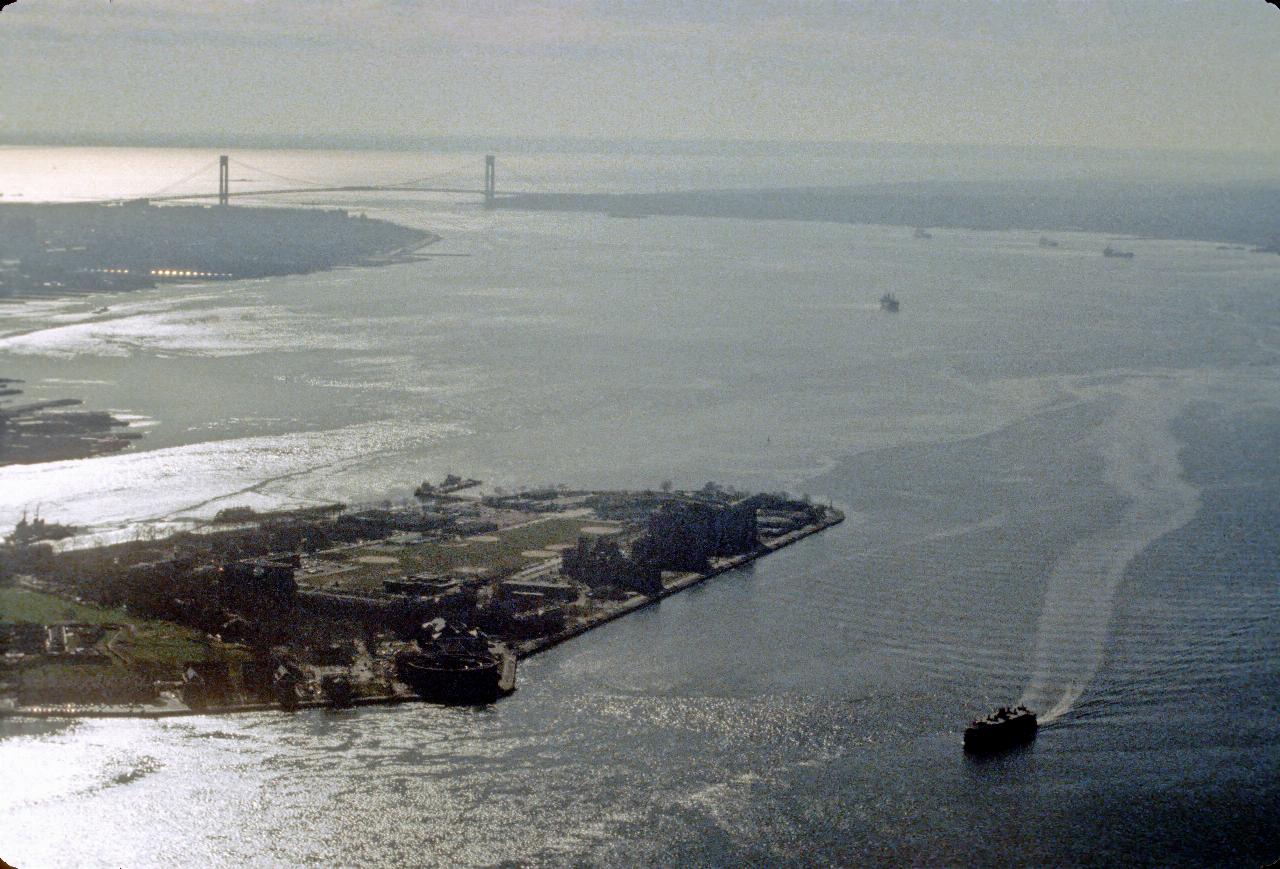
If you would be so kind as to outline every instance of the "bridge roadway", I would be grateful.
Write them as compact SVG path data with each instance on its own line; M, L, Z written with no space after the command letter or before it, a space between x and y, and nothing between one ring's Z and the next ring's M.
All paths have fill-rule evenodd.
M303 188L288 188L227 192L227 197L246 197L314 193L353 192L415 192L457 194L483 196L486 191L468 188L444 187L414 187L351 185L345 186ZM197 194L171 195L155 197L138 197L149 202L158 202L209 199L220 199L218 192ZM521 195L515 191L495 192L494 196L498 198Z

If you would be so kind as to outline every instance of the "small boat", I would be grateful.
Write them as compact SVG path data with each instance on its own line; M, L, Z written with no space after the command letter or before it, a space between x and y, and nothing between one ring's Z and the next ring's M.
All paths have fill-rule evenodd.
M326 675L321 680L320 684L321 692L331 708L337 709L351 707L354 697L354 690L352 684L346 677L338 675Z
M92 313L98 315L108 313L110 309L106 306L102 306L93 310Z
M298 686L303 682L301 673L294 667L281 663L276 669L272 678L272 690L278 703L286 710L292 710L297 708L299 704Z
M1132 259L1135 254L1131 251L1123 251L1107 246L1103 252L1103 256L1109 258L1115 258Z
M879 303L881 310L892 313L897 313L899 310L899 302L895 296L891 293L886 292L880 299Z
M933 235L924 227L916 227L914 233L914 237L918 239L932 239Z
M1038 242L1040 247L1045 248L1055 248L1059 247L1059 242L1048 237L1041 235Z
M964 731L964 751L978 753L996 751L1031 741L1035 737L1038 727L1037 716L1024 705L1013 707L1001 707L986 717L974 720Z

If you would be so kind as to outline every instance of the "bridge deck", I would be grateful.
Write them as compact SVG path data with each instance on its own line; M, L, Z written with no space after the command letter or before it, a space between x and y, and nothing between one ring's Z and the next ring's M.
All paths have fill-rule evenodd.
M448 187L413 187L391 186L350 185L346 186L302 188L286 188L259 190L231 191L225 194L229 197L249 197L314 193L355 192L410 192L454 194L483 196L486 191L479 189ZM177 201L220 198L218 193L195 193L180 195L176 194L156 197L141 197L151 202ZM495 192L495 197L515 196L520 194L515 191Z

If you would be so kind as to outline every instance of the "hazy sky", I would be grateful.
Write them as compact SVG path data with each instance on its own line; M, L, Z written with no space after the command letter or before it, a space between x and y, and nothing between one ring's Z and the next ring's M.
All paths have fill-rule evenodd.
M20 0L0 14L0 141L32 134L344 134L688 138L1012 144L1276 151L1280 142L1280 12L1260 0L1032 3L993 2L728 2L609 0L498 2L479 0Z

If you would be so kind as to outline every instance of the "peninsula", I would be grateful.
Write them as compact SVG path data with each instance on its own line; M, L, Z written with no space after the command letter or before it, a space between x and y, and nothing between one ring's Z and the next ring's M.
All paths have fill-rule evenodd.
M202 529L169 538L63 551L23 538L0 547L0 714L42 716L146 716L399 702L457 694L453 675L405 663L427 659L442 642L467 648L452 659L502 661L503 694L514 687L515 662L843 521L841 511L782 493L747 494L709 484L696 491L573 491L561 488L481 495L468 491L479 481L451 477L439 486L423 484L413 505L354 509L339 505L263 514L236 507L219 514Z
M16 385L23 381L10 378L0 378L0 466L11 464L27 464L83 458L120 451L141 437L141 433L122 431L130 424L106 412L66 409L80 405L80 399L64 398L19 402L14 397L24 392Z
M0 204L0 299L67 295L142 288L165 282L213 281L310 272L342 266L375 265L411 258L414 251L439 239L432 233L335 209L222 206L158 206L142 200L113 204Z
M1248 184L1031 181L998 182L890 182L844 187L807 187L760 189L721 189L652 193L530 193L503 197L496 206L507 209L592 212L618 217L668 216L811 221L916 227L918 235L926 227L984 230L1078 231L1162 239L1189 239L1246 245L1260 252L1280 252L1280 186L1271 181Z

